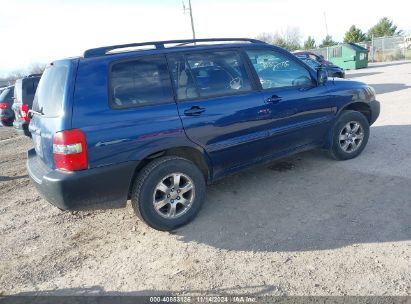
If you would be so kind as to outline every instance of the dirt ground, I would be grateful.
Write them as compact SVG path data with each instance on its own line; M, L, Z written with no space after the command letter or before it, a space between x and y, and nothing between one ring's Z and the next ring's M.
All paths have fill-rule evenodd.
M206 203L199 215L192 223L172 233L159 232L149 228L135 217L130 206L125 209L71 213L58 210L40 197L29 181L25 167L25 152L31 145L30 140L22 136L16 136L11 128L0 128L0 294L54 293L59 294L133 294L138 295L181 294L199 294L306 295L411 295L411 61L373 65L367 69L347 72L348 77L371 84L376 90L382 105L381 117L372 127L369 143L361 156L351 161L339 162L329 159L324 152L316 151L300 154L270 165L253 169L222 180L208 188Z

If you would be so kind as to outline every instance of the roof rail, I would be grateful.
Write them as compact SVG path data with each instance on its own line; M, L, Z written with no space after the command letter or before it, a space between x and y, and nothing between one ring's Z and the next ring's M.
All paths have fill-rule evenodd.
M208 39L199 39L177 40L161 41L151 42L135 43L118 45L114 45L96 48L86 50L84 53L84 58L94 57L106 55L109 52L116 49L144 46L149 46L149 45L153 46L157 49L164 49L166 44L177 44L177 46L182 46L188 44L194 43L209 42L230 42L243 41L253 43L258 43L265 44L265 42L259 40L246 38L210 38Z

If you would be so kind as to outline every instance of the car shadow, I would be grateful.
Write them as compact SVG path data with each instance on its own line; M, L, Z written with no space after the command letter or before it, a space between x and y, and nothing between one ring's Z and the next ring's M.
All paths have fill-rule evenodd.
M23 175L19 176L0 176L0 182L12 181L15 180L24 178L28 178L28 175Z
M118 296L123 296L120 303L136 303L135 297L140 296L161 296L184 295L201 295L206 293L208 296L215 295L222 296L239 295L247 294L247 296L260 296L273 293L274 292L282 292L280 287L272 285L255 285L251 284L248 286L243 286L228 288L215 288L212 290L183 290L185 292L169 290L146 290L122 292L118 291L106 291L103 287L99 285L83 288L67 288L51 290L33 291L28 291L6 296L4 299L20 298L35 297L36 301L35 303L42 303L40 299L49 300L49 301L43 303L51 303L50 302L50 298L56 296L60 297L58 303L77 303L75 298L79 299L79 303L84 303L79 296L85 296L89 299L100 300L95 302L93 301L86 303L118 303ZM15 304L19 302L11 302Z
M226 250L245 251L299 251L328 250L360 243L373 243L411 240L411 184L408 172L411 168L408 151L411 151L411 142L402 140L411 134L411 125L404 126L390 126L372 127L370 140L362 155L355 159L347 161L335 161L316 151L296 155L264 167L252 169L226 178L209 187L206 201L198 217L191 223L174 232L182 242L195 242Z
M407 60L403 61L395 61L382 64L378 63L372 63L366 68L369 69L378 68L392 66L407 64L411 64L411 60Z
M378 74L382 74L382 72L369 72L365 73L348 73L346 74L346 78L349 79L361 77L374 75Z
M381 94L393 92L402 90L406 89L411 88L411 87L406 85L402 83L387 83L385 84L369 84L369 86L373 87L377 94Z

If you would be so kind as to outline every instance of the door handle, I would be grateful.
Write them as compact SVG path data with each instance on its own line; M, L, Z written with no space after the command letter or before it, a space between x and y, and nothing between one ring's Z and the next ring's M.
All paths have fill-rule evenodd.
M266 98L266 102L271 103L277 103L282 100L282 98L276 95L272 95L271 97Z
M198 116L202 114L202 113L206 111L206 109L198 106L193 106L189 109L184 111L184 115L189 116Z

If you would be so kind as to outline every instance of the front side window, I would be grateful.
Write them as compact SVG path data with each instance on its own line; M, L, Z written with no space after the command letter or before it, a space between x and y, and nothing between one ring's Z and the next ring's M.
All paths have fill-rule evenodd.
M213 52L191 54L186 56L187 63L196 85L197 90L196 94L202 97L228 95L232 95L251 90L251 83L239 53L235 51L217 51Z
M111 69L111 105L115 108L125 108L160 104L173 102L173 95L165 58L160 58L148 57L130 61L122 62L114 64Z
M261 85L263 89L267 89L287 87L304 87L314 85L310 73L304 67L294 60L278 52L271 50L248 50L247 54L260 80Z

